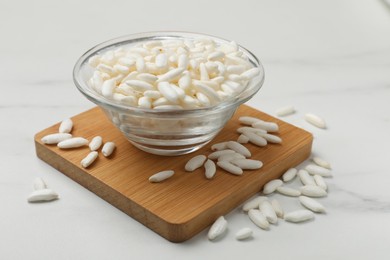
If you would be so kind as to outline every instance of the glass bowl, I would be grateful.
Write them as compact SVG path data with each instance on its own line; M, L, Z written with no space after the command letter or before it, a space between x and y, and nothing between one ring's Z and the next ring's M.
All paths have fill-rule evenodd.
M241 93L213 106L195 109L167 110L147 109L121 104L106 98L95 91L87 84L94 70L88 63L90 57L123 46L129 46L154 40L165 40L169 39L192 40L205 37L213 39L218 44L227 43L231 41L213 36L203 34L184 32L167 32L151 32L134 34L106 41L92 48L80 57L74 67L73 74L74 83L82 94L101 108L112 122L134 146L149 153L161 155L172 156L194 152L208 143L220 132L239 106L254 96L261 87L264 81L264 69L256 56L246 49L239 45L239 50L245 54L252 65L259 68L261 73L250 81L247 87Z

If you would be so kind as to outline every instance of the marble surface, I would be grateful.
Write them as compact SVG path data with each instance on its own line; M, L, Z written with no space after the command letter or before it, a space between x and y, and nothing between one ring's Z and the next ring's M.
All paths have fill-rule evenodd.
M13 1L3 0L0 4L0 67L1 75L0 116L1 120L0 135L2 142L0 153L0 259L7 259L282 259L389 259L390 209L390 134L390 8L382 1L324 0L234 1L103 1L99 0L77 1ZM295 105L297 113L284 119L310 131L315 135L313 153L329 160L333 166L334 178L328 179L329 197L320 200L329 210L326 215L316 215L315 220L301 224L292 224L281 221L268 232L255 227L239 208L226 215L229 225L228 233L219 241L211 242L206 240L206 230L185 243L175 244L167 241L35 157L33 138L35 133L67 117L72 116L94 106L77 91L72 82L72 68L78 57L93 45L111 38L131 33L154 30L179 30L203 32L235 40L255 53L262 61L266 70L266 81L262 89L248 104L272 115L279 106ZM28 204L26 198L32 189L34 177L42 177L60 194L61 199L52 203ZM329 127L325 130L315 128L305 122L302 117L309 111L325 118ZM254 238L240 243L234 239L235 232L246 225L254 230ZM286 211L301 207L296 199L273 195L279 198Z

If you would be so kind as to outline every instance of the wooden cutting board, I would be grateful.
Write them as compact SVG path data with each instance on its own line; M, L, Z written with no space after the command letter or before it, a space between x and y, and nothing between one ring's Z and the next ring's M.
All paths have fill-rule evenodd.
M211 143L237 139L239 135L235 131L239 126L238 117L244 115L257 117L267 121L278 122L280 129L278 134L283 140L283 144L269 144L265 147L261 148L251 144L245 144L252 153L252 159L260 160L265 164L261 169L254 171L244 171L243 176L236 176L219 169L213 180L207 180L204 176L204 171L203 167L191 173L184 172L184 164L195 155L211 153L210 144L191 154L173 157L167 157L149 154L138 149L131 145L119 131L109 121L101 110L96 107L73 117L74 127L72 132L73 136L81 136L90 140L97 135L102 136L104 141L112 141L116 143L117 148L110 158L105 158L100 152L97 160L87 170L81 167L80 162L89 152L88 146L70 150L60 150L54 145L46 145L41 142L41 137L58 131L59 123L52 126L36 134L35 138L36 152L38 157L127 214L154 231L172 242L181 242L189 239L210 225L220 216L228 213L249 198L260 191L265 183L282 175L285 170L300 163L310 155L313 137L310 133L243 104L226 126ZM170 169L174 170L176 175L162 183L149 183L148 178L154 173Z

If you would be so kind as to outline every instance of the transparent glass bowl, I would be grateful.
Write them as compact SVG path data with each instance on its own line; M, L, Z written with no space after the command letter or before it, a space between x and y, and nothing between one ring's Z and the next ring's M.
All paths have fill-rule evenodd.
M74 83L82 94L101 108L112 122L132 144L142 150L153 154L173 156L190 153L199 149L212 140L222 129L240 105L253 97L261 87L264 81L264 71L260 62L251 52L240 46L240 50L246 55L253 66L260 68L261 73L251 81L243 92L216 105L204 108L183 110L156 110L127 106L105 98L89 87L87 83L94 71L88 63L90 57L124 45L131 45L153 40L182 39L212 38L217 43L227 43L231 41L212 36L196 33L167 31L165 32L153 32L133 34L104 42L94 47L81 56L75 65L73 72Z

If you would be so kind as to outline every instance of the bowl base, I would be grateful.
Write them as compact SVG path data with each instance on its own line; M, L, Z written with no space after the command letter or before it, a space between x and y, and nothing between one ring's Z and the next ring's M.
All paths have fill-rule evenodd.
M165 156L177 156L194 152L198 150L207 144L209 141L201 143L202 144L188 146L186 147L181 146L177 146L166 148L168 147L154 146L148 145L148 146L138 143L130 141L129 142L139 149L148 153Z

